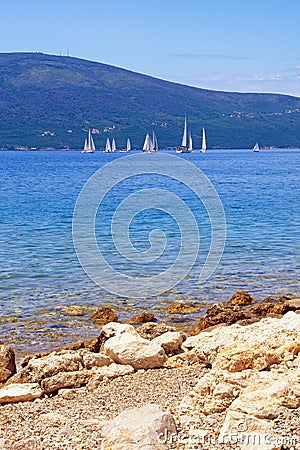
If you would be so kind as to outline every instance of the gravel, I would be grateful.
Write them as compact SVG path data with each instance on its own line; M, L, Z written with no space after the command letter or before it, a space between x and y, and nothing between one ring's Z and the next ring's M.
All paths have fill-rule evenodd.
M84 387L77 389L64 389L54 396L29 402L4 405L0 406L0 447L6 450L19 449L37 449L41 450L64 449L86 449L90 450L100 448L101 440L101 430L106 421L110 420L127 408L137 407L152 403L160 404L164 410L168 409L173 413L176 406L181 400L184 395L193 389L201 375L207 370L201 364L177 368L164 368L149 370L140 370L133 374L110 380L104 380L96 390L89 391Z
M4 405L0 406L0 449L9 450L26 449L50 450L60 449L81 450L85 449L89 450L100 449L102 438L101 430L104 424L116 416L125 409L143 406L149 403L155 403L161 405L164 410L169 410L174 416L178 429L178 436L171 441L164 444L164 449L177 450L197 449L210 450L241 449L240 445L227 443L222 445L217 442L220 429L225 418L226 412L206 416L200 412L196 417L181 415L176 408L185 394L193 390L200 377L209 370L198 364L187 366L146 370L140 370L131 375L128 375L111 380L103 380L97 388L90 391L85 387L77 389L61 389L57 395L29 402ZM300 450L300 407L286 412L272 421L274 435L278 436L282 445L278 447L284 450ZM201 432L204 437L186 447L186 438L193 429ZM246 450L252 450L251 446L246 446Z

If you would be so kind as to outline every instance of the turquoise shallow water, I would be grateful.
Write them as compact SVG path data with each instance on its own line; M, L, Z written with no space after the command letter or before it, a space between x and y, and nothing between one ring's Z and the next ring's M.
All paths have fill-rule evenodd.
M11 343L21 352L51 348L77 339L97 334L98 330L88 319L96 306L111 305L118 311L120 319L124 319L145 308L152 310L158 318L163 318L163 308L173 302L181 301L204 304L225 301L237 290L246 290L259 299L270 295L299 294L300 241L299 236L300 214L300 150L262 150L258 155L248 150L213 150L204 155L197 151L192 154L179 156L200 168L213 184L223 204L227 226L227 239L222 259L213 276L204 284L198 285L199 269L209 248L211 235L209 217L195 195L185 186L156 175L140 175L133 180L124 180L105 198L99 209L96 222L96 233L106 257L117 269L147 275L157 273L169 266L180 250L180 234L175 220L164 212L148 209L134 218L130 230L133 245L141 252L149 247L149 232L158 227L164 231L168 239L165 253L153 264L131 265L116 253L111 235L110 223L111 215L120 202L137 189L150 188L166 189L183 199L195 216L200 232L201 251L194 267L185 279L169 291L153 298L121 298L102 289L89 278L79 264L72 241L72 217L76 200L85 182L108 161L127 156L120 154L105 154L83 155L77 151L49 152L0 152L0 221L1 225L0 244L0 320L1 326L0 339ZM189 320L197 320L198 315L189 315ZM155 158L154 154L144 158Z

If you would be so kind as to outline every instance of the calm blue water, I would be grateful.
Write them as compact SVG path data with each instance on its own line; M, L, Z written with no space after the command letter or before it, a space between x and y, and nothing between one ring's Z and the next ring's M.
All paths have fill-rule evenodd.
M97 306L109 305L116 309L121 320L133 315L145 308L151 308L158 318L163 318L163 308L173 302L203 302L203 307L208 303L228 300L236 290L247 290L257 298L273 295L299 294L300 241L299 236L300 214L300 150L266 150L256 154L248 150L214 150L203 155L199 152L181 156L198 166L212 182L220 197L226 214L227 238L222 260L213 276L204 285L197 285L198 269L210 244L210 224L205 210L190 191L179 183L172 184L160 176L139 176L133 181L121 183L104 201L97 216L96 227L98 238L105 236L103 250L109 260L117 269L124 270L123 258L116 258L110 231L110 217L115 208L128 194L145 187L157 187L170 190L184 200L192 210L200 227L201 251L195 266L186 279L170 291L155 298L137 299L120 298L105 291L91 281L80 266L74 250L72 238L72 215L78 194L89 177L107 162L124 156L120 154L105 154L83 155L79 152L0 152L0 221L1 225L0 244L0 322L1 326L0 339L11 343L21 352L50 348L76 340L80 336L85 337L97 334L98 330L88 319ZM180 248L179 230L173 218L155 210L148 210L135 217L130 230L133 244L142 252L149 247L148 237L151 229L159 227L164 230L168 239L166 251L156 264L139 267L126 265L133 275L137 269L146 274L155 273L168 266ZM149 158L156 155L144 155ZM197 314L191 318L197 320Z

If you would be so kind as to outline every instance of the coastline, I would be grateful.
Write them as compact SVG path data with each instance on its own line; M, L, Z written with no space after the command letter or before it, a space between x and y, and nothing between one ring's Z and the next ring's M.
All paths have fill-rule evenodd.
M22 320L12 317L7 319L3 317L1 322L6 324L6 333L0 339L3 342L13 347L15 351L17 364L29 354L54 351L71 345L75 342L81 341L98 336L102 326L111 321L116 321L122 323L128 323L138 327L142 323L147 321L142 316L146 311L153 315L153 321L165 323L178 331L190 334L195 328L200 330L215 325L223 323L229 324L249 319L267 317L272 311L272 305L266 306L262 305L276 302L280 299L292 299L298 295L287 296L283 294L256 299L252 294L248 294L250 302L247 306L247 299L245 304L233 305L230 298L223 302L215 302L199 300L185 300L171 301L160 307L122 306L122 304L116 308L112 303L106 303L101 307L92 306L88 307L77 304L61 307L56 316L51 311L52 321L52 327L45 327L46 322L42 315ZM93 317L98 312L109 308L115 315L114 320L107 320L113 316L99 318L93 321ZM243 309L238 315L234 311L236 306ZM142 320L134 320L140 316ZM219 305L216 310L215 305ZM275 310L275 314L280 311Z
M267 434L288 444L280 447L261 445L257 448L281 448L300 449L299 423L300 419L300 390L299 381L300 359L300 299L268 298L263 302L255 302L247 292L238 292L225 304L212 305L198 325L190 333L173 331L173 327L157 322L146 322L135 326L109 321L111 310L99 311L98 318L106 318L108 323L102 326L100 335L83 343L74 343L60 350L26 358L18 372L8 379L4 387L11 387L36 379L45 391L24 402L6 401L0 407L1 413L0 426L3 449L33 448L46 449L117 449L120 444L124 450L143 448L147 440L150 449L237 448L252 450L256 447L225 440L220 444L219 439L240 423L246 424L247 432L261 436ZM171 416L177 430L171 440L171 429L165 428L165 438L152 430L150 422L151 411L143 409L145 422L140 431L139 440L128 424L122 426L129 430L125 432L119 424L113 427L119 434L107 431L111 420L117 420L121 413L131 417L150 403ZM147 350L135 360L133 349L131 365L127 365L120 352L123 344L126 351L134 344L152 345L156 342L166 351L164 357L160 351L149 359ZM187 305L172 305L172 314L187 314ZM80 358L85 361L85 369L75 370ZM115 361L103 366L103 358L111 358ZM194 436L192 443L187 436Z

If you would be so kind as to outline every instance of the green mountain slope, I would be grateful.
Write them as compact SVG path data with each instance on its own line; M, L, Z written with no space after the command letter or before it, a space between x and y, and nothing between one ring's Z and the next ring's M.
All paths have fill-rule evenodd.
M173 83L103 64L71 57L55 56L38 53L1 53L0 58L0 148L22 146L36 147L73 148L81 148L87 127L97 130L94 137L97 148L103 147L107 136L116 138L118 146L125 146L126 137L130 137L134 147L141 148L146 131L155 130L161 147L175 146L180 144L184 116L186 115L193 134L195 146L200 148L202 127L206 127L208 147L251 148L257 140L264 146L276 146L283 147L300 145L300 98L274 94L246 94L211 91Z

